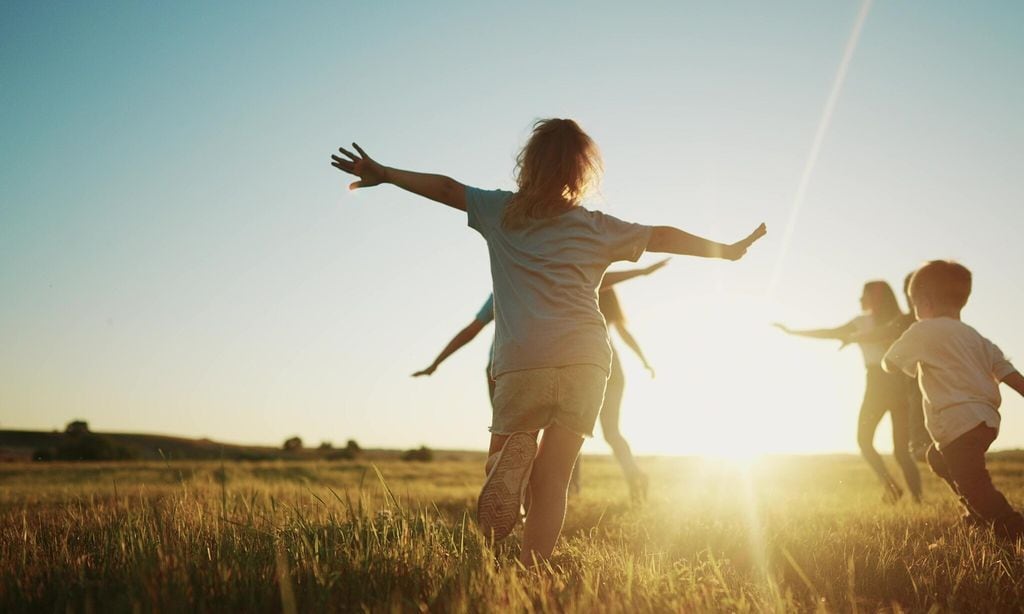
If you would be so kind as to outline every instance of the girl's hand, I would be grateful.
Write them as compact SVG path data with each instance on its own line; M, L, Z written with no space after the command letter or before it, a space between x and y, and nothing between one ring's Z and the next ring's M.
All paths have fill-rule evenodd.
M747 250L751 245L762 237L766 235L766 227L763 222L749 235L745 238L728 246L723 255L726 259L733 260L738 260L744 256Z
M331 165L346 173L357 176L360 180L350 184L348 189L353 190L360 188L376 186L387 181L387 169L368 156L355 142L351 145L359 152L358 156L343 148L338 149L347 159L335 155L331 156L332 160Z
M432 365L425 369L415 372L411 377L430 376L434 373L435 369L436 371L436 366Z
M655 371L651 365L645 362L644 367L649 373L651 378L654 379L655 377Z

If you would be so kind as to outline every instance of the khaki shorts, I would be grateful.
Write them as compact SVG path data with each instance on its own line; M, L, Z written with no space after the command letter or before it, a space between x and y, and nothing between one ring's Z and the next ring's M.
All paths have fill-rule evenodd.
M491 432L495 434L509 434L521 431L533 432L558 424L582 436L591 437L602 405L608 376L606 371L595 365L582 364L562 367L532 369L508 372L498 376L493 402L493 412Z

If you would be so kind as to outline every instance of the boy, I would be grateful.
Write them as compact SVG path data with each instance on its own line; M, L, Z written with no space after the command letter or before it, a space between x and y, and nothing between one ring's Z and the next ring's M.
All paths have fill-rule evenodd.
M915 272L909 285L917 320L890 348L883 359L884 370L917 376L922 393L927 427L934 441L926 453L928 463L934 472L948 483L966 509L965 521L971 525L992 527L998 536L1013 540L1024 536L1024 518L1010 506L1006 499L994 486L985 465L985 454L998 433L1000 396L998 385L1001 380L1024 396L1024 378L1003 355L999 348L960 320L960 316L971 291L972 277L968 268L954 262L937 260L926 263Z

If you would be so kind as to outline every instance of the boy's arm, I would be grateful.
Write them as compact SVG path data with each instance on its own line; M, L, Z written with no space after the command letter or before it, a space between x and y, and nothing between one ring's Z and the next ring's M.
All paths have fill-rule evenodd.
M666 258L646 268L623 271L609 272L605 274L600 287L601 290L606 290L618 283L640 276L648 275L658 270L666 265L670 259Z
M1001 382L1006 384L1012 388L1022 396L1024 396L1024 376L1018 371L1014 371L1003 378Z
M331 165L346 173L359 177L359 181L351 183L349 188L353 190L388 183L411 192L462 211L466 211L465 186L447 176L402 170L383 166L368 156L357 144L353 143L353 147L358 151L357 155L343 148L338 149L348 159L333 155Z
M921 359L924 340L912 326L899 337L888 349L882 359L881 366L888 373L902 373L910 377L917 377L918 363Z
M735 243L729 244L718 243L686 232L673 227L661 226L653 227L647 246L645 251L677 254L711 258L721 258L735 261L741 258L752 244L766 234L766 226L762 224L745 238Z
M473 339L487 324L475 319L472 322L457 333L445 347L430 366L413 374L413 377L427 375L431 375L442 362Z

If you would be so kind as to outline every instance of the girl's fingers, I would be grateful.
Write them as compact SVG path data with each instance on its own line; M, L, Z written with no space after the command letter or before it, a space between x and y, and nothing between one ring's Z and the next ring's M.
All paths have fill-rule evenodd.
M357 175L353 169L340 165L336 163L332 163L331 165L341 171L353 175Z
M354 162L360 160L359 156L356 155L342 147L339 147L339 151L350 158Z
M766 235L766 228L764 224L762 224L744 240L741 243L748 246L752 244L761 238Z
M346 160L335 155L330 156L334 162L338 164L345 165L350 167L354 167L354 163L350 160Z
M359 153L363 158L369 158L369 157L365 152L357 143L353 142L352 145Z

